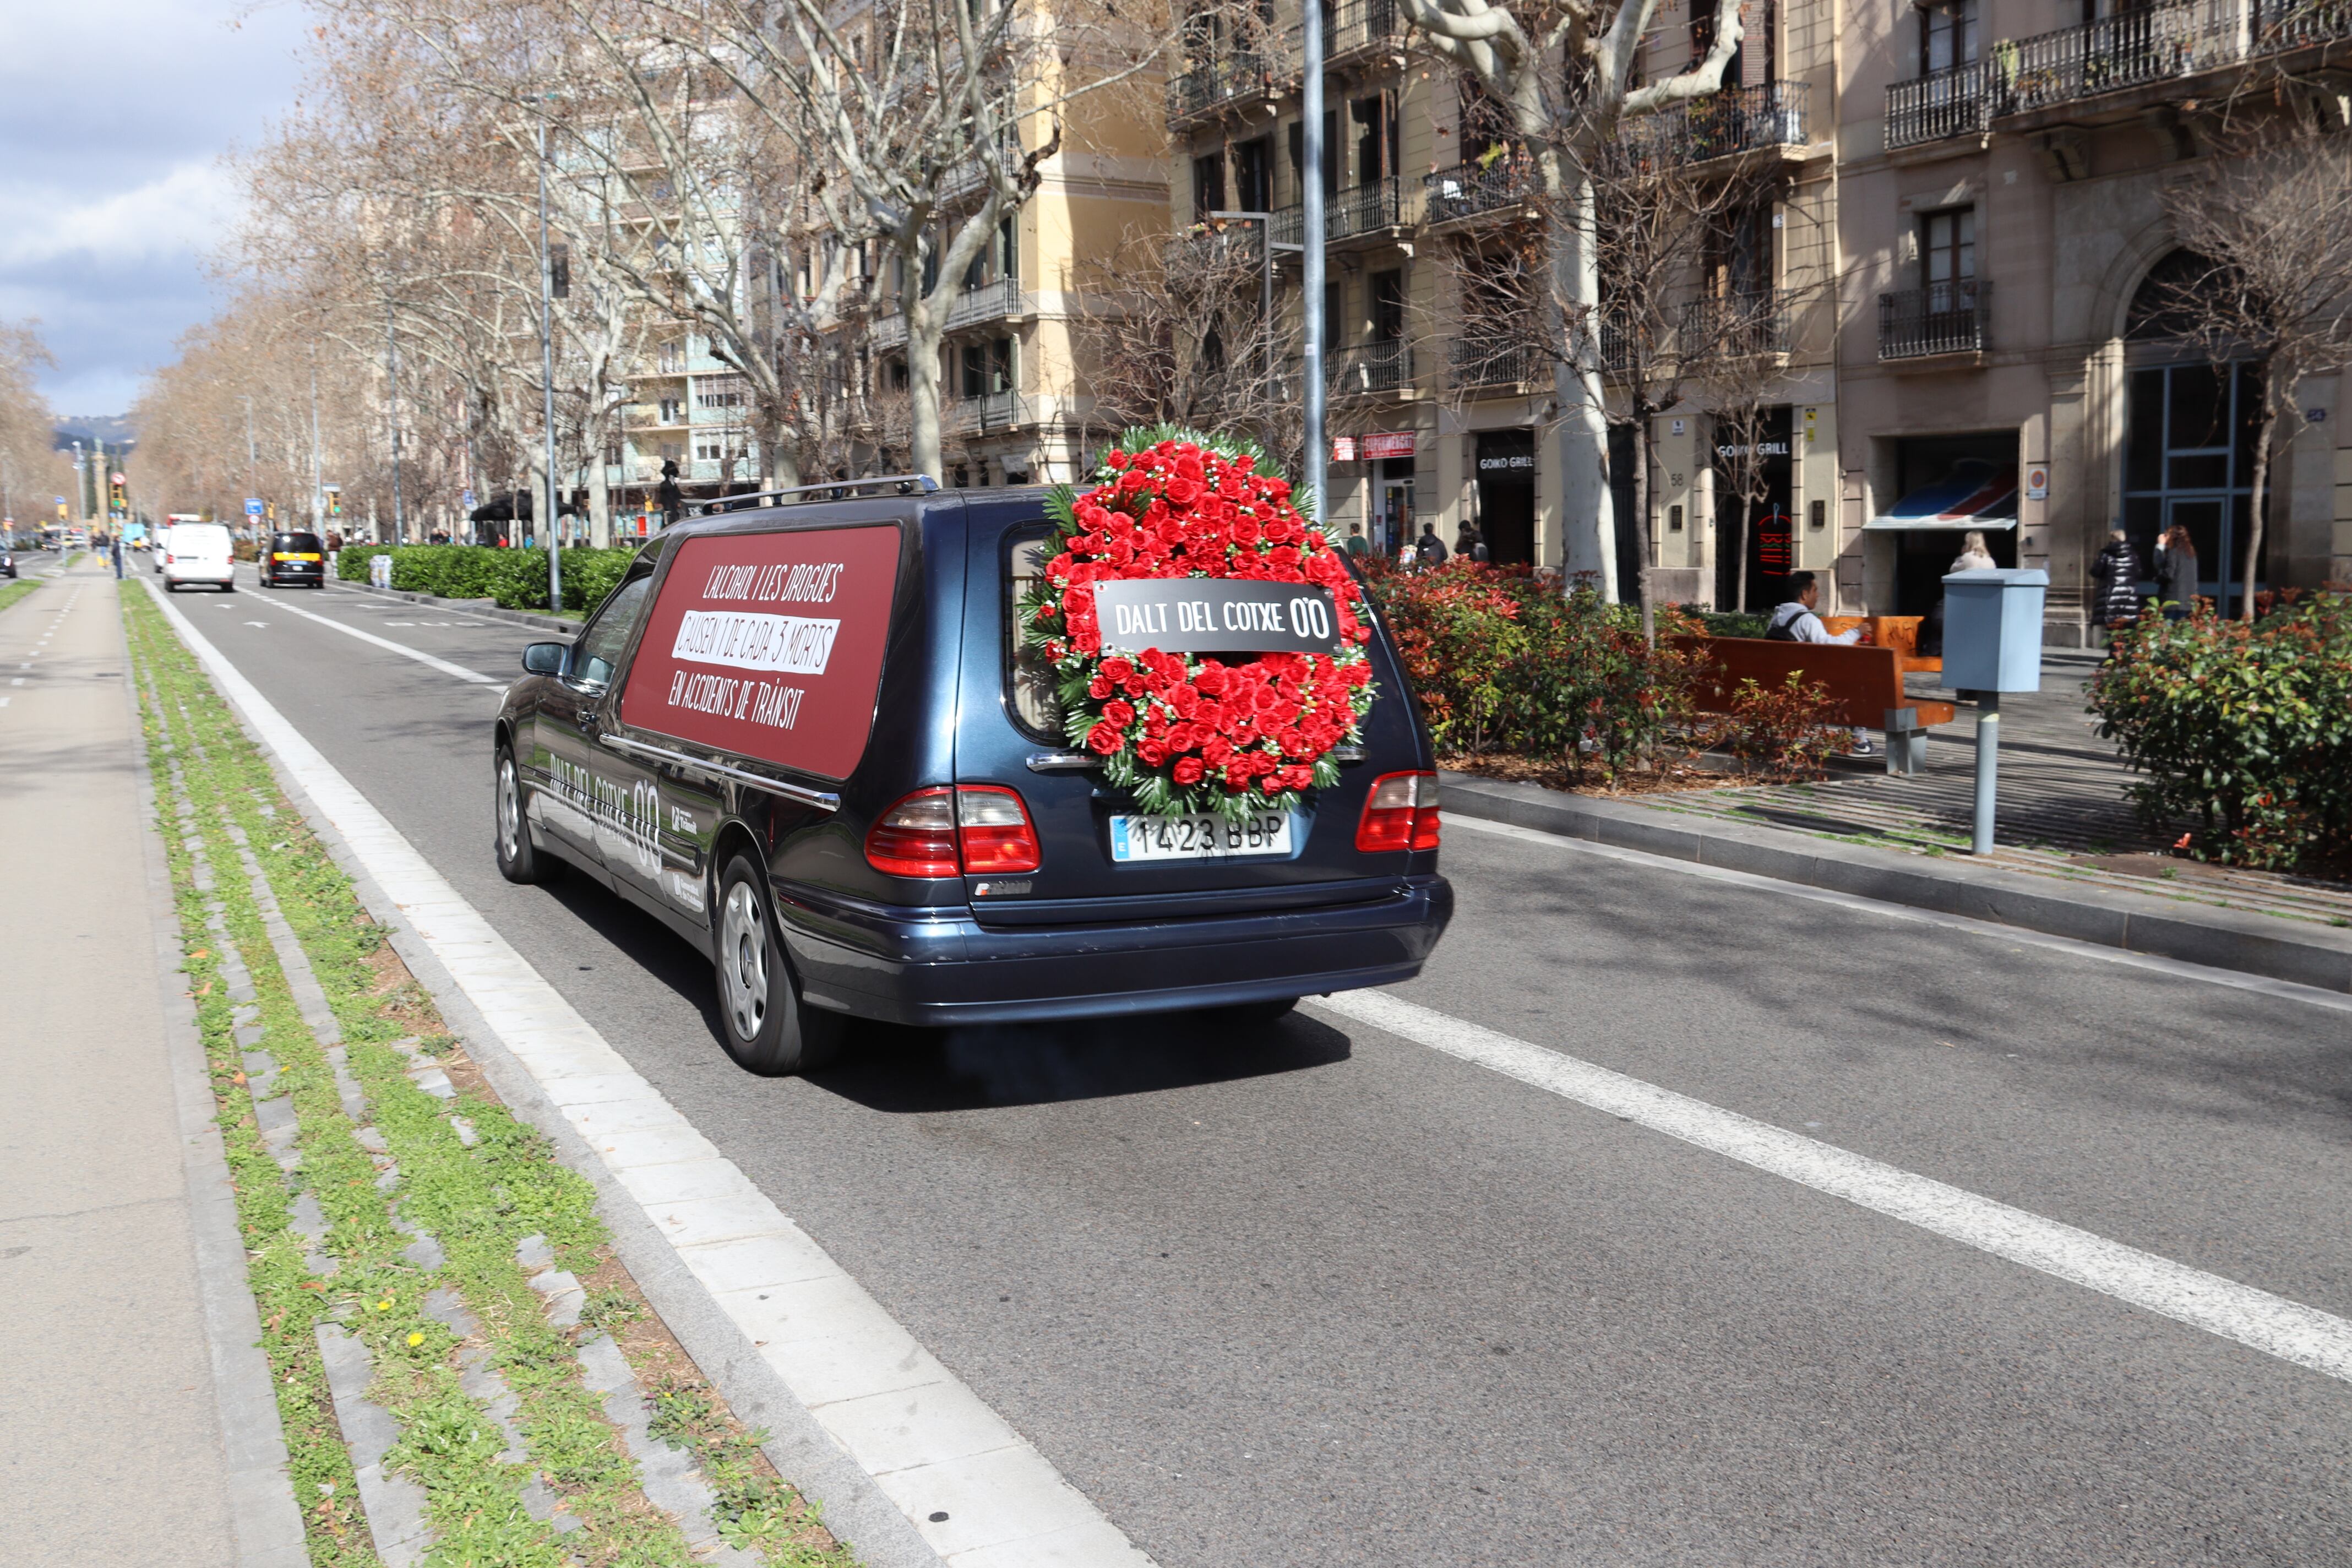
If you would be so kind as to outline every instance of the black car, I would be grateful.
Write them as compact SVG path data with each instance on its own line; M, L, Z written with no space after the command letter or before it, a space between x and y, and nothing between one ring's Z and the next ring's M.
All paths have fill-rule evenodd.
M1418 973L1451 917L1453 892L1438 872L1436 783L1430 746L1394 655L1377 623L1367 652L1377 694L1333 787L1313 792L1297 812L1254 814L1245 832L1211 818L1148 818L1063 736L1054 692L1020 645L1016 606L1052 536L1042 489L940 490L926 479L814 488L683 522L650 542L574 642L532 644L493 726L497 863L510 881L537 881L563 864L647 910L713 959L730 1054L752 1072L783 1073L818 1065L838 1048L850 1018L945 1026L1211 1007L1234 1020L1279 1017L1302 995L1398 982ZM718 608L729 596L781 604L784 616Z
M274 532L258 561L260 584L265 587L308 586L323 589L326 582L326 547L318 534L297 531Z
M19 574L13 550L0 546L0 575L11 579L16 578Z

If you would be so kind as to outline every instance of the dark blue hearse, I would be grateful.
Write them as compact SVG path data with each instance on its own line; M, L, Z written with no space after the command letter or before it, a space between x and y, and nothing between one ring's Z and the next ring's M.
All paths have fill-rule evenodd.
M1047 558L1051 532L1041 489L939 490L929 480L891 479L739 499L652 540L575 642L532 644L495 721L496 858L509 880L539 881L563 863L647 909L714 959L730 1051L746 1069L771 1075L816 1066L838 1048L850 1018L938 1026L1200 1008L1270 1020L1306 994L1389 984L1416 975L1451 918L1452 891L1438 872L1436 783L1431 749L1383 631L1369 648L1379 694L1336 787L1245 826L1135 822L1132 804L1063 739L1050 674L1019 646L1015 605Z

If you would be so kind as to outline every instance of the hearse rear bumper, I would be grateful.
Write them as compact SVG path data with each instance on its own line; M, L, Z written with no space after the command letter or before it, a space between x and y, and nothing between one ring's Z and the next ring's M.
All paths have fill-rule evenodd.
M819 897L803 889L777 889L787 945L810 1002L862 1017L928 1027L1163 1012L1265 1001L1395 983L1417 975L1453 914L1453 889L1442 876L1401 878L1383 897L1307 909L1107 925L983 927L967 909L915 910Z

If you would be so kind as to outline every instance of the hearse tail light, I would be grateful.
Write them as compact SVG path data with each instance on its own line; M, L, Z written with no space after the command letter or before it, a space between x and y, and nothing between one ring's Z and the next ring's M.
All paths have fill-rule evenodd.
M958 831L964 870L971 875L1033 872L1042 865L1041 846L1020 795L1013 790L1000 786L963 785L955 792Z
M1376 779L1368 796L1356 834L1356 848L1364 852L1436 850L1440 843L1437 775L1427 771L1388 773Z
M960 874L953 792L943 785L917 791L898 802L876 822L866 836L865 852L870 865L887 875L925 879L953 878Z

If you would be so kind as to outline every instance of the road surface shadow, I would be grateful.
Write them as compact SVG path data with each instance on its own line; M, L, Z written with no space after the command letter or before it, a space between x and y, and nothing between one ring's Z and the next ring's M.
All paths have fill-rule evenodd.
M1211 1013L1179 1014L929 1030L859 1022L852 1025L848 1045L837 1064L810 1075L810 1082L871 1110L890 1113L918 1113L1050 1103L1149 1093L1329 1066L1350 1057L1349 1037L1318 1020L1296 1014L1272 1024L1240 1025Z

